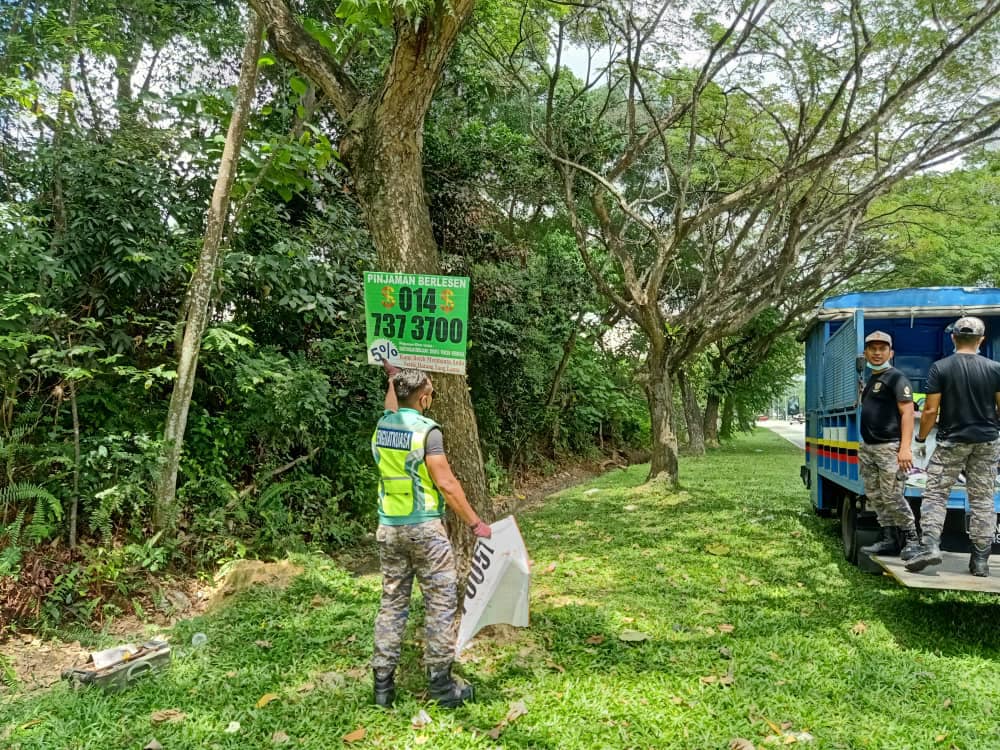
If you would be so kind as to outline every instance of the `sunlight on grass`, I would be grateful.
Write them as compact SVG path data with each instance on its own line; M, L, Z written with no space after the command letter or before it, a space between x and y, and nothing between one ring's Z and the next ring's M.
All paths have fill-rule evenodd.
M369 706L371 685L367 666L378 593L378 576L353 579L324 558L305 559L307 572L286 591L254 590L218 613L176 626L171 641L184 645L198 629L209 635L209 646L197 651L178 646L171 670L117 696L58 688L0 703L0 748L142 748L154 735L166 749L273 747L275 732L286 733L291 747L344 747L343 736L361 726L368 732L354 747L409 748L725 748L738 736L760 747L777 746L793 733L812 748L982 748L1000 745L1000 723L994 715L1000 681L995 669L997 602L984 595L912 592L843 562L834 526L814 516L798 477L799 452L766 431L703 458L683 460L681 491L643 484L644 466L618 470L554 496L544 507L518 519L533 561L532 627L522 632L505 627L477 640L461 669L477 687L477 703L450 713L424 704L418 626L411 626L400 672L401 696L393 712ZM505 726L497 741L486 735L521 700L529 711ZM187 715L180 723L151 724L151 712L174 707ZM414 730L409 719L425 707L434 722ZM266 692L280 696L261 709L255 704ZM241 722L238 734L224 733L230 721ZM624 631L637 631L642 640L621 640ZM423 620L418 603L412 619Z

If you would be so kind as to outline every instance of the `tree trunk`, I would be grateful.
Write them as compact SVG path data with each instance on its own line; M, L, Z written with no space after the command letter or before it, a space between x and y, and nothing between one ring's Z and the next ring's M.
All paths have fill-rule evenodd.
M684 415L688 438L688 448L692 455L700 456L705 454L705 438L703 430L703 417L694 388L684 372L680 369L677 376L681 390L684 407Z
M727 396L724 400L722 414L720 435L721 439L728 440L732 438L734 433L735 406L731 396Z
M720 400L719 396L713 393L709 393L707 397L706 405L704 413L703 426L704 439L706 448L718 448L720 445L719 434L719 420Z
M202 337L206 326L214 279L219 263L220 247L246 123L254 96L263 30L263 22L251 11L247 27L247 37L242 57L236 103L230 123L212 198L207 215L203 247L191 280L187 301L187 312L177 371L177 377L168 409L164 433L164 461L158 485L153 520L155 528L172 533L176 522L176 483L188 413L192 396Z
M79 488L81 452L81 434L76 394L76 386L73 381L69 381L68 386L70 398L74 440L73 494L71 504L69 538L70 549L74 550L77 545L79 498Z
M402 103L398 111L385 100L370 115L362 140L343 144L342 153L351 171L381 268L395 272L437 274L441 269L423 182L422 147L423 121L407 124L409 114ZM436 397L431 415L444 427L447 455L470 503L487 522L494 519L494 510L487 491L484 464L475 416L466 378L462 376L433 373ZM449 513L448 527L459 570L466 571L474 540L464 525Z
M665 353L651 350L648 355L646 364L648 376L646 385L648 404L650 414L652 439L650 469L647 481L664 481L675 486L678 478L678 451L676 435L672 427L673 405L672 379L668 370Z

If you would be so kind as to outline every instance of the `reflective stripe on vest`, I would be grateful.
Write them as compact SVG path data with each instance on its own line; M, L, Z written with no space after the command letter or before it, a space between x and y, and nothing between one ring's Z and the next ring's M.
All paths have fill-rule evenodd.
M380 473L378 507L380 522L387 525L402 525L418 523L442 517L444 510L443 498L427 471L425 460L425 443L428 432L439 425L415 410L403 408L396 412L385 415L378 423L372 437L372 452Z

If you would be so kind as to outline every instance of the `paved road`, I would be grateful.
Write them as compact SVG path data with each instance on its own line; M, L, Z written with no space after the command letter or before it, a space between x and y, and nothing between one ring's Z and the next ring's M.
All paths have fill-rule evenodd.
M761 427L766 427L792 443L801 449L805 449L805 425L779 420L770 419L756 423Z

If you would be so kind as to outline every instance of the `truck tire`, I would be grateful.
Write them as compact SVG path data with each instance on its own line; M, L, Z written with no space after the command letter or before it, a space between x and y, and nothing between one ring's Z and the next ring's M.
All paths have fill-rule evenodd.
M852 493L847 493L841 501L841 511L840 515L842 548L845 559L865 571L875 574L883 574L883 569L866 555L859 552L861 547L874 543L879 536L878 527L871 528L867 514L863 523L861 519L861 499Z
M858 548L857 535L858 499L855 495L848 493L842 499L840 505L840 523L842 547L844 558L852 564L857 564L857 552Z

